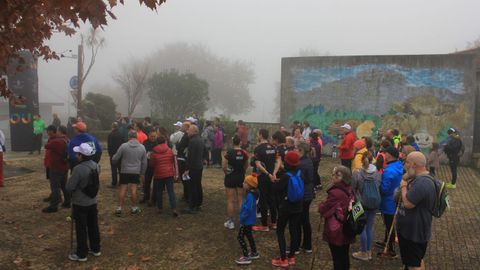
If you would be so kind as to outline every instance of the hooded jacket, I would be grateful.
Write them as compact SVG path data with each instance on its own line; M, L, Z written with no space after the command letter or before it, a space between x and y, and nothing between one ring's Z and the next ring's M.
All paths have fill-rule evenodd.
M362 168L362 158L364 153L368 151L369 150L365 147L360 149L355 153L354 160L353 158L351 170L353 172L357 170Z
M355 239L347 237L343 232L343 222L347 219L345 214L349 206L351 200L354 195L351 186L346 184L342 181L333 185L327 192L328 195L326 200L319 205L319 212L324 219L325 217L323 236L323 240L333 245L340 246L353 243Z
M112 158L112 162L115 164L121 163L121 167L120 172L123 174L135 174L144 175L147 167L147 160L145 147L141 144L136 139L132 139L127 142L122 144L116 153Z
M149 166L154 168L154 178L158 180L159 179L163 179L175 176L174 157L172 150L164 143L163 144L159 144L153 148L153 150L150 156Z
M355 134L351 131L347 132L349 133L346 133L341 143L338 148L340 153L339 156L340 159L353 159L354 157L354 149L353 145L357 139Z
M72 171L72 174L68 180L66 186L66 190L72 194L71 200L72 204L82 206L89 206L93 205L97 203L96 198L91 198L81 191L86 187L90 179L90 175L92 171L96 169L100 175L100 169L97 163L91 160L79 163Z
M387 167L383 171L381 180L380 189L380 194L382 198L381 202L380 209L383 214L394 215L396 208L396 203L394 199L394 192L399 186L403 176L403 165L400 160L396 160L387 163Z
M364 182L366 180L373 180L378 188L379 188L381 177L380 173L377 170L376 166L372 164L369 164L369 166L366 170L362 167L355 171L352 176L352 188L355 195L357 199L361 199L362 198Z
M87 143L91 145L94 149L95 150L95 154L93 158L94 161L98 163L100 161L102 153L102 149L96 138L86 132L84 132L77 135L71 139L69 144L68 147L68 158L72 168L77 164L76 155L76 154L73 150L74 147L79 145L83 143Z

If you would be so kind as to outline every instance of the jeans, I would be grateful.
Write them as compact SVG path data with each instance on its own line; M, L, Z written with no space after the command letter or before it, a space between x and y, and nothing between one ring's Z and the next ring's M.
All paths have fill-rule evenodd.
M120 166L118 164L114 164L112 161L112 157L110 157L110 162L111 170L112 180L111 184L112 186L116 186L118 182L118 176L120 172Z
M348 270L350 266L349 259L349 249L350 245L349 244L341 246L337 246L329 243L329 247L331 252L334 268L334 270Z
M157 201L156 201L158 209L163 209L163 192L166 187L168 195L171 209L176 209L176 199L174 191L173 178L174 177L169 177L167 178L159 179L155 179L156 187L155 192L156 190L156 197Z
M202 205L203 201L203 191L201 181L202 181L202 177L203 169L190 169L189 171L189 175L191 179L187 181L188 185L189 193L189 205L190 209L193 209L198 208Z
M457 176L457 169L459 162L459 158L457 157L455 158L449 159L449 163L451 171L452 177L451 183L454 184L456 184Z
M376 214L377 210L365 210L366 220L366 224L360 236L361 244L361 248L362 252L371 251L373 238L373 228Z
M272 183L267 175L262 174L258 176L258 187L260 195L259 198L259 203L261 215L261 222L264 227L268 225L267 221L268 217L268 210L270 210L270 215L272 224L277 222L277 208L275 204L276 199L275 198L275 194L272 185Z
M257 252L255 243L252 232L252 226L241 225L239 231L237 238L242 250L243 256L248 257L248 252L247 245L245 241L245 237L246 237L250 245L250 246L252 253L256 253Z
M144 201L149 201L152 194L152 201L155 197L154 194L156 193L151 194L151 191L152 179L154 175L154 168L150 167L147 167L145 174L145 180L143 189L144 193Z
M60 192L63 191L62 192L64 196L64 203L66 204L70 204L70 195L66 192L65 187L67 177L66 173L60 172L56 172L49 170L49 179L51 191L50 200L50 207L53 208L57 208L59 203L61 202L61 196Z
M301 216L301 226L299 226L298 233L298 240L301 241L302 239L302 230L303 232L303 241L301 245L302 248L306 250L312 250L312 231L310 222L309 213L310 205L312 201L310 200L305 200L303 203L303 208Z
M293 214L286 212L287 213L280 212L278 219L276 233L280 251L280 256L282 260L287 259L286 250L286 242L284 232L288 222L290 237L290 252L288 256L290 258L294 257L295 253L299 247L299 242L298 233L300 225L301 213L293 213Z
M73 204L72 207L73 217L75 221L76 238L77 242L77 248L76 255L81 258L85 258L88 253L87 234L90 246L90 250L94 252L100 252L100 234L98 224L98 213L96 204L89 206L81 206Z

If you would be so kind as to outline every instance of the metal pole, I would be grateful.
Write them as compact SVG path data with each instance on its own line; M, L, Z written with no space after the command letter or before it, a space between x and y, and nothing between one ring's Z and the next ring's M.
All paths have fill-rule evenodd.
M83 77L83 44L79 44L81 45L78 45L78 61L77 74L78 80L77 99L77 117L82 117L81 106L82 97Z

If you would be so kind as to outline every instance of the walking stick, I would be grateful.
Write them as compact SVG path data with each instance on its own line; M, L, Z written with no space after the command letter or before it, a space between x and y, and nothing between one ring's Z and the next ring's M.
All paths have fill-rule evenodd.
M390 228L386 244L385 245L383 252L378 255L380 257L387 257L388 253L387 255L388 244L389 246L391 236L396 223L396 219L399 209L400 205L401 195L398 200L396 210L393 219L392 224Z
M312 252L313 254L312 259L310 265L310 270L313 270L314 265L317 251L320 244L320 234L322 222L321 220L318 225L318 228L317 232L318 236L317 237L317 241L316 245L313 246L313 250Z

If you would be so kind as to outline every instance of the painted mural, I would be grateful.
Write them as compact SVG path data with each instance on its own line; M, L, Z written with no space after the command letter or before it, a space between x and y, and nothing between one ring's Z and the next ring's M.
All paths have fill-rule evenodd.
M412 134L422 150L428 150L434 142L443 142L447 136L446 131L451 127L455 127L461 131L468 128L472 120L472 111L465 98L466 92L464 82L465 78L464 69L460 68L432 67L408 67L397 64L358 64L360 65L313 67L306 68L295 66L291 68L292 75L291 82L295 97L295 109L288 117L288 121L299 120L308 120L312 126L323 130L323 141L328 144L337 143L340 126L347 121L354 128L358 137L365 136L376 137L378 129L385 130L391 128L397 128L404 134Z

